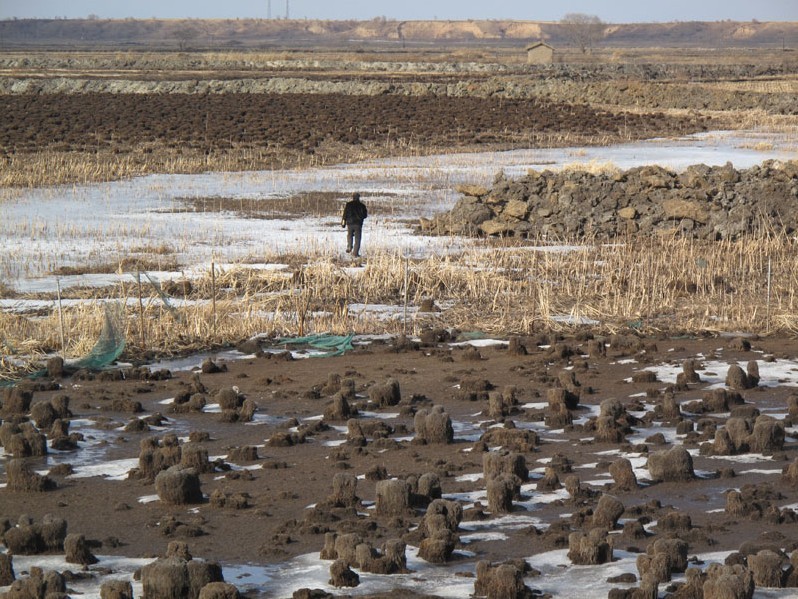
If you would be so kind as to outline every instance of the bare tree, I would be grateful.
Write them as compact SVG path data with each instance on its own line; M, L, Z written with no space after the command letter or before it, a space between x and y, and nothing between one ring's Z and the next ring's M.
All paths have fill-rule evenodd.
M606 26L600 18L594 15L589 15L581 13L568 13L562 19L560 23L563 28L565 36L584 53L593 48L594 44L603 37Z
M215 29L213 21L209 21L205 22L201 22L200 27L203 33L207 36L208 40L208 47L212 49L214 45L215 39Z
M196 29L190 26L186 26L178 28L174 32L174 34L177 39L180 51L185 51L191 41L195 40L198 36L198 33Z

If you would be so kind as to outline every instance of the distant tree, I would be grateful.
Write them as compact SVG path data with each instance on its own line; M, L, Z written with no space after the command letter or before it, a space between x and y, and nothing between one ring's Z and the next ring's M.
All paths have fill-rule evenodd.
M181 27L175 30L174 34L178 42L180 52L183 51L188 47L189 42L197 38L198 34L197 30L189 26Z
M578 47L582 53L586 53L590 49L592 49L595 43L603 37L606 26L600 18L594 15L589 15L581 13L569 13L564 16L560 22L565 34L569 41Z
M208 40L208 44L209 48L213 48L215 41L215 31L214 26L212 22L206 22L200 25L203 33L207 36Z
M93 21L98 20L99 18L98 14L92 13L88 15L87 19Z

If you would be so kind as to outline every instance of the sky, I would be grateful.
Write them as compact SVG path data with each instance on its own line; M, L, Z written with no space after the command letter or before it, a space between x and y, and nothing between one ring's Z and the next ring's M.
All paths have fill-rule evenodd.
M636 0L480 0L229 0L222 2L214 0L83 0L0 0L0 19L17 18L84 18L94 14L100 18L258 18L285 18L286 14L293 19L367 20L377 17L400 20L427 20L508 19L546 21L558 21L569 13L581 13L597 16L607 23L735 20L740 21L798 21L798 0L669 0L665 2L643 2Z

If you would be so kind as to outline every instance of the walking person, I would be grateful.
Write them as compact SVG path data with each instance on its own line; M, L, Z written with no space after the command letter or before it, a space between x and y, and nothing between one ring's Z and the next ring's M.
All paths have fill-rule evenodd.
M354 192L351 200L346 203L343 212L341 226L347 228L347 247L346 251L356 257L359 256L361 241L363 222L368 214L366 206L361 202L359 192Z

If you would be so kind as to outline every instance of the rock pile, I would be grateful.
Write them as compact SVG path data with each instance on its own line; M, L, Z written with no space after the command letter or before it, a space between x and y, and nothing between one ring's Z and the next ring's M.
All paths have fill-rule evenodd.
M500 172L490 189L474 185L462 185L457 190L464 195L451 211L434 219L421 221L421 230L427 233L496 236L611 239L637 233L719 240L737 239L763 229L792 232L798 228L798 161L768 161L745 170L736 170L728 163L724 166L694 165L679 173L660 166L644 166L622 171L595 173L567 169L559 171L532 171L518 179L510 179Z

